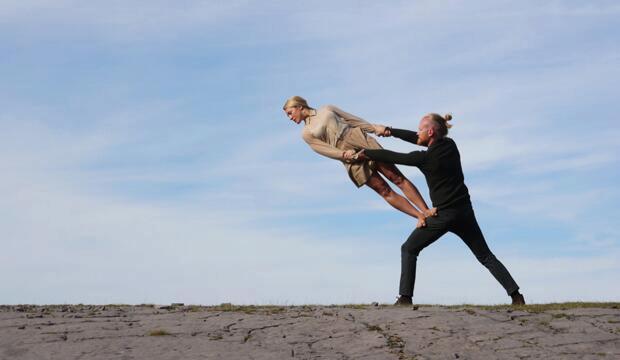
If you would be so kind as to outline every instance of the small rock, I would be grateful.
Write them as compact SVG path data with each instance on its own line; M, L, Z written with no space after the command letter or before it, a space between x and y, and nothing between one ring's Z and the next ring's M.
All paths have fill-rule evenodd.
M418 305L414 305L412 308L414 311L419 309L419 306Z
M26 328L26 326L24 325L20 326L19 325L18 329L22 330Z
M378 302L372 302L371 305L376 307L380 305L379 304Z
M454 354L454 355L456 359L460 358L459 354L457 353Z

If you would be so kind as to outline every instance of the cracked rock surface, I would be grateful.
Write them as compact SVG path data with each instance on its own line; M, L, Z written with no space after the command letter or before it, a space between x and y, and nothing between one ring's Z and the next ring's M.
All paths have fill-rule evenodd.
M105 305L0 306L0 359L258 359L539 359L620 359L620 311L619 307L558 309L532 312L526 309L459 307L424 306L414 311L412 307L376 306L235 306L229 305L212 307L190 306L169 306L160 308L152 306Z

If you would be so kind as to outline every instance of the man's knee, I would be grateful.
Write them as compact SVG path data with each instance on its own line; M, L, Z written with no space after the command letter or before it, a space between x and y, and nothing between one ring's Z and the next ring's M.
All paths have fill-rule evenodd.
M494 262L497 261L497 260L493 253L490 252L488 253L476 255L477 260L485 266Z
M421 250L415 246L410 245L406 242L402 244L401 249L401 254L409 256L417 257L419 254Z

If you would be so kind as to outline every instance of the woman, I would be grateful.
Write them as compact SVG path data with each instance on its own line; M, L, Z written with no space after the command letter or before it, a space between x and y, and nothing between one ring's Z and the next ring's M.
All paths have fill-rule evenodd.
M433 210L429 210L418 190L393 164L369 161L365 162L359 161L354 156L356 152L365 148L382 149L374 138L366 135L366 133L373 133L383 136L386 127L371 124L360 118L331 105L322 107L317 110L309 106L306 100L298 96L293 96L284 103L283 109L290 120L298 124L304 122L302 137L315 152L336 160L342 161L352 181L359 187L366 185L373 189L393 207L405 213L418 219L417 227L425 227L425 217L435 214ZM399 187L411 202L392 190L388 184L379 174L383 174L386 178Z

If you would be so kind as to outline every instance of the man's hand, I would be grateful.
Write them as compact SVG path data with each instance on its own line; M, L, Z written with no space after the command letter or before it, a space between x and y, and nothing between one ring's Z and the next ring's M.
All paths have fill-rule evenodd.
M432 217L434 217L438 215L437 212L437 208L436 207L426 210L424 210L423 213L425 218Z
M416 228L421 228L426 226L426 222L424 217L422 216L421 215L418 219L416 226Z
M360 151L353 155L353 159L359 161L364 161L368 160L368 158L365 153L364 150L365 149L360 150Z

